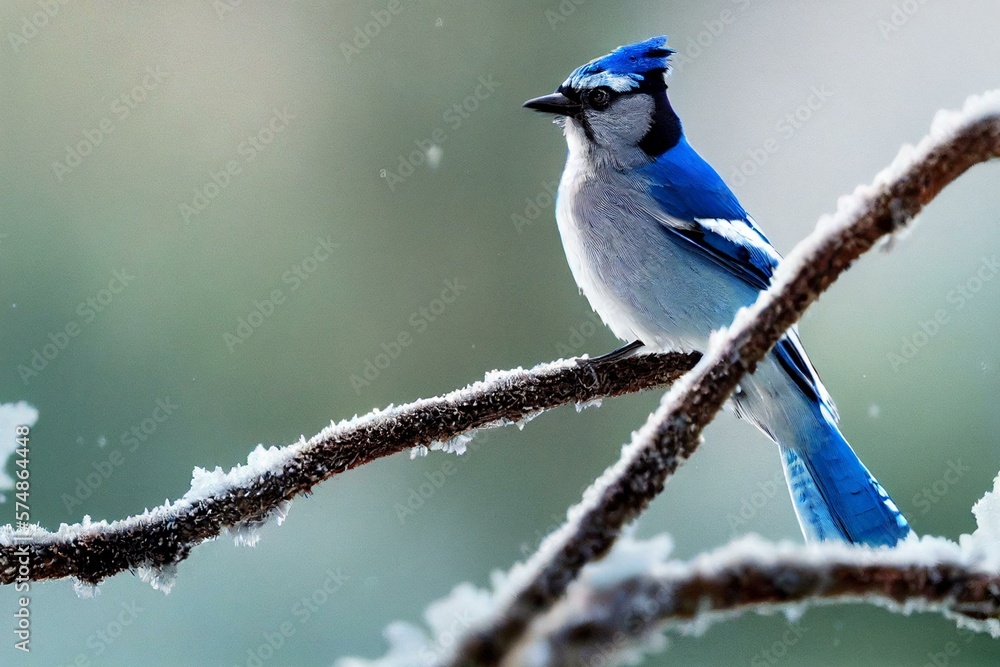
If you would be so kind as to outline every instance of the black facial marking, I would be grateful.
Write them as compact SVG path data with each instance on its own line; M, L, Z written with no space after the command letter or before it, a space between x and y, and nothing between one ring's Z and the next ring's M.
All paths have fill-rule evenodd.
M682 128L680 120L670 105L666 92L667 87L663 79L663 71L654 71L646 74L637 91L648 94L653 98L655 106L651 125L647 133L639 143L639 147L648 155L655 158L676 145L682 136Z
M592 143L596 143L596 138L590 125L586 117L586 115L581 113L576 117L579 121L589 142Z
M555 91L562 94L566 97L574 102L579 103L581 102L579 91L576 90L571 87L564 85L562 85Z
M593 144L596 140L594 134L584 113L580 112L573 117L580 122L580 123L588 140ZM572 101L579 103L583 103L583 99L580 92L568 86L563 85L556 90Z

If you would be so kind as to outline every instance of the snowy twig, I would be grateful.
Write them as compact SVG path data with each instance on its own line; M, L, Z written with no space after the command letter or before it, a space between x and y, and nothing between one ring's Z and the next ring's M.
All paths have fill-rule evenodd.
M957 542L939 537L910 537L892 549L848 545L838 542L803 544L769 542L752 534L688 561L670 560L674 542L668 534L639 541L626 531L604 558L587 564L553 608L533 621L521 639L505 656L502 665L556 666L637 664L642 656L668 647L667 631L683 635L701 635L717 622L728 621L748 611L764 614L782 613L795 622L813 605L868 603L898 613L929 612L956 621L961 629L1000 637L1000 474L991 490L972 507L978 528L970 535L961 535ZM334 667L425 667L453 644L457 618L467 627L488 618L511 584L522 575L520 563L508 572L493 572L490 590L460 583L448 595L427 605L423 625L395 621L384 630L390 645L387 655L373 660L355 657L338 659Z
M852 196L840 198L836 214L822 218L814 232L799 244L779 267L769 289L750 308L740 311L729 329L715 335L701 362L671 388L660 405L622 453L621 459L589 488L580 504L570 509L567 523L548 537L511 582L490 621L468 633L447 661L447 665L498 664L523 634L531 622L552 607L584 565L603 556L611 548L624 526L633 521L662 489L667 478L696 449L702 429L710 422L746 373L751 372L778 339L840 274L880 239L901 229L942 189L975 164L1000 156L1000 90L982 96L970 98L961 112L938 112L929 135L915 147L905 147L890 166L877 175L872 185L858 187Z
M287 502L336 474L408 448L449 440L477 429L523 421L546 410L571 403L581 403L667 385L696 364L698 354L667 353L600 363L588 360L568 360L541 365L532 369L490 373L486 380L448 394L374 412L330 427L308 440L282 448L257 449L246 464L227 473L196 470L191 490L183 498L121 521L63 525L57 533L36 529L14 533L10 526L0 527L0 583L9 584L19 578L38 580L72 577L92 585L126 569L152 576L153 584L166 587L169 582L159 577L188 556L191 548L228 530L240 540L253 542L252 530L273 515L282 518Z
M799 545L770 543L751 535L689 562L671 561L649 564L640 572L628 572L627 558L635 559L635 553L616 559L617 546L608 560L625 564L625 572L614 573L615 563L591 571L590 565L558 604L532 627L513 655L515 664L581 665L618 663L618 658L646 649L656 650L666 645L658 632L670 628L685 634L700 634L712 623L749 611L764 613L785 612L792 620L805 611L805 604L869 603L903 614L919 611L941 613L968 628L1000 634L1000 572L986 564L969 544L960 545L941 538L910 540L893 550L853 547L837 543ZM656 551L656 541L641 543L625 539L627 551Z

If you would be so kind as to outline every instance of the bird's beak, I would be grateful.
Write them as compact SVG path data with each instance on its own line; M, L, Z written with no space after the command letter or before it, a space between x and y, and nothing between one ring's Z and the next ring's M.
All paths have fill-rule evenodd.
M573 116L582 111L582 105L573 101L561 93L556 92L552 94L532 99L523 103L523 107L541 112L564 116Z

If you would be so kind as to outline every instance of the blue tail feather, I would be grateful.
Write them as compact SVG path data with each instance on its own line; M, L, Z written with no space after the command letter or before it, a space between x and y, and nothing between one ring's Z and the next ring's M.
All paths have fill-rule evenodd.
M799 521L805 534L814 540L839 540L872 546L892 546L911 533L908 523L885 491L860 461L834 424L827 419L821 419L805 448L782 447L785 473Z

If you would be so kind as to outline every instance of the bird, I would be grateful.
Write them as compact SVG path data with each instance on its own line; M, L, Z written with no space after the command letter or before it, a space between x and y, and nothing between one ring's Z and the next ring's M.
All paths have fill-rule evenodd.
M569 148L555 203L555 217L569 267L577 285L603 321L626 345L600 359L620 358L641 351L705 351L712 332L729 325L740 308L752 304L769 285L781 257L714 168L692 148L668 96L666 81L672 53L664 35L618 48L575 69L554 93L525 101L524 108L551 115L562 130ZM792 327L734 392L732 403L737 415L753 424L777 444L795 512L807 542L836 541L873 547L891 547L913 534L906 518L851 448L839 428L836 407L803 348L797 329Z

